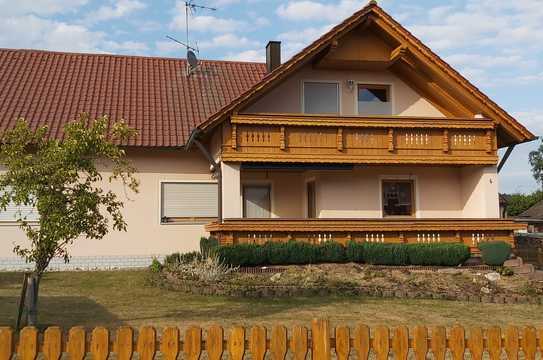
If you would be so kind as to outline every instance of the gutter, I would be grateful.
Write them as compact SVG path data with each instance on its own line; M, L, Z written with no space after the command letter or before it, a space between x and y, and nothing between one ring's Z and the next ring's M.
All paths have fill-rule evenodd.
M218 184L218 223L223 223L222 210L222 172L220 164L217 164L213 157L205 146L201 142L198 137L203 133L199 128L195 128L191 133L188 140L184 147L185 151L190 151L193 144L195 145L208 161L210 165L212 173L214 174L217 180Z

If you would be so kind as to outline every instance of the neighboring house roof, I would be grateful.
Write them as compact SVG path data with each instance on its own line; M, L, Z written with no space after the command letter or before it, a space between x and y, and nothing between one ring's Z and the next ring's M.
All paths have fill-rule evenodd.
M517 216L517 218L524 220L524 219L529 220L542 220L543 222L543 200L541 200L534 205Z
M139 135L127 145L140 146L180 147L184 145L191 131L199 124L260 80L266 74L266 65L261 63L217 61L203 60L199 71L189 77L186 76L186 60L182 59L96 54L83 54L30 50L0 49L0 132L13 126L17 118L23 117L35 128L40 125L48 125L50 137L62 138L63 125L74 120L83 112L88 112L92 118L106 114L113 120L123 119L131 126L138 130Z
M530 141L536 138L532 133L466 79L426 46L418 39L389 15L372 0L369 4L323 35L277 68L271 73L207 120L198 127L203 130L211 128L225 119L232 111L236 111L261 96L283 80L290 74L300 68L326 48L331 46L342 36L361 24L368 18L378 18L387 29L382 30L394 36L401 37L403 42L407 45L409 50L415 57L423 60L434 70L438 71L453 83L462 87L466 95L479 104L480 108L491 113L487 114L500 125L518 142Z

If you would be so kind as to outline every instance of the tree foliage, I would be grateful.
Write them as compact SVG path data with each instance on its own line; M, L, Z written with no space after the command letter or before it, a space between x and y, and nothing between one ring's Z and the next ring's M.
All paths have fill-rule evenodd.
M15 245L14 252L29 262L36 263L34 272L39 278L53 257L62 257L65 261L69 261L69 247L77 238L100 239L106 235L110 227L119 231L126 230L127 225L122 214L123 204L112 190L106 191L101 187L102 175L97 168L98 163L106 167L110 173L109 181L118 180L133 192L137 192L138 182L134 176L135 170L125 156L125 151L115 144L126 141L136 133L123 122L109 123L107 116L92 120L84 113L80 119L65 126L63 140L53 139L47 136L47 127L41 127L34 131L24 119L19 119L14 128L3 134L0 145L0 163L7 171L0 175L0 211L5 211L9 203L34 207L39 215L39 222L38 226L28 221L24 214L17 214L17 221L29 240L28 245Z
M539 201L543 200L543 192L538 190L530 194L524 194L518 193L509 195L507 202L507 210L508 216L516 216L520 214L534 205Z
M535 180L543 187L543 140L538 149L529 153L529 162L532 168L532 174Z

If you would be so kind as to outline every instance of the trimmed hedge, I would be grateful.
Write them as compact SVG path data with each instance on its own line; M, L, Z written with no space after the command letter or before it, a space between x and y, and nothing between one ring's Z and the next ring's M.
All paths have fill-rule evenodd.
M211 236L209 237L201 237L200 242L200 252L202 256L207 257L213 254L214 250L219 247L219 242L217 238Z
M511 246L509 243L501 241L490 241L488 242L484 242L479 244L479 248L481 252L481 256L483 261L486 265L495 266L500 266L510 257L511 251Z
M286 265L295 264L338 263L349 262L366 263L380 265L396 265L456 266L461 264L470 257L469 248L463 244L402 244L362 243L350 242L345 246L332 241L317 245L302 242L290 241L285 243L277 243L269 242L263 245L249 244L242 244L230 246L222 246L217 248L217 253L223 262L236 266Z

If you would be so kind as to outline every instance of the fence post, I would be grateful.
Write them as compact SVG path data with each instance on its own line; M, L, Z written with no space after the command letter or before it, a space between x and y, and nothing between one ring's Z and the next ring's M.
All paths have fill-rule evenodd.
M12 358L13 348L13 332L11 328L7 327L0 327L0 360L8 360Z
M474 327L470 329L469 339L467 343L469 351L473 360L482 360L484 349L484 343L483 332L480 327Z
M213 325L207 330L206 347L207 352L210 360L220 360L222 357L224 351L223 340L224 333L222 327L217 325Z
M93 330L92 335L90 350L94 360L107 360L109 353L109 333L107 329L103 327L98 327Z
M262 326L253 326L251 330L249 344L249 350L251 353L251 358L255 360L263 360L265 356L266 352L266 340L267 342L266 328Z
M37 356L38 352L38 332L36 328L32 327L24 327L20 333L19 344L17 351L18 355L18 359L23 360L35 360Z
M178 356L179 350L179 337L180 339L179 330L177 327L167 327L163 330L162 334L160 346L160 350L165 360L176 360Z
M272 356L272 359L277 360L282 360L285 358L287 351L287 331L285 327L281 325L278 325L273 327L271 335L270 347L270 351Z
M114 347L114 351L117 355L117 360L129 360L132 358L133 348L133 329L127 326L122 326L117 329L115 343Z
M228 339L228 350L231 360L242 360L245 352L245 331L243 327L239 326L234 326L230 331Z
M184 340L184 345L183 343L184 349L185 359L190 360L199 360L201 353L201 344L202 332L201 327L193 326L186 330Z
M505 339L505 349L509 360L518 360L519 342L519 332L517 326L508 326L506 330Z
M312 350L312 360L330 360L331 358L330 333L328 320L323 320L313 319L311 328Z
M488 329L487 334L487 343L490 360L500 360L502 351L502 341L501 328L495 326Z
M350 331L349 327L345 326L336 326L335 337L336 341L335 342L335 349L337 356L338 360L348 360L350 353Z
M86 338L85 331L82 327L74 327L70 329L68 337L67 350L70 360L81 360L85 357L86 351Z
M56 327L51 327L47 328L44 334L43 346L43 350L44 356L46 360L59 360L62 353L62 339L61 328L54 326Z
M409 349L409 337L408 328L405 326L400 326L395 329L393 338L392 343L392 347L394 354L394 359L399 360L407 360Z
M354 347L356 351L358 356L358 360L367 360L369 355L370 345L370 335L368 326L359 323L355 329L354 340Z
M290 345L293 355L293 360L305 360L307 355L308 349L308 331L306 327L302 326L293 326L292 337Z
M435 360L444 360L446 352L446 330L443 326L439 326L432 329L431 338L431 347L433 355Z
M537 339L536 330L533 326L528 326L524 328L522 340L522 347L526 360L535 360L537 349Z
M414 330L413 344L413 348L415 355L416 360L426 360L428 351L428 332L426 326L416 326Z

